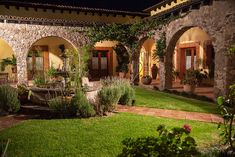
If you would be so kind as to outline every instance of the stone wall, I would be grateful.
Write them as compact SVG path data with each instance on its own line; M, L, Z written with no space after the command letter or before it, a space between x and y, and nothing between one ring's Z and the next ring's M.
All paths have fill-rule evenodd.
M165 86L171 82L172 64L172 57L176 43L179 38L184 32L193 27L198 27L205 31L211 37L212 41L215 51L215 75L214 90L215 96L221 95L225 95L228 90L228 86L235 83L235 60L234 56L227 57L226 53L228 48L232 43L235 43L235 0L218 0L213 2L213 4L209 6L202 6L199 10L195 10L191 11L188 15L184 17L171 22L165 29L167 41L167 46L165 62L165 71L164 75L165 81ZM165 88L170 88L168 87L162 87Z
M17 59L17 68L18 82L21 83L27 83L27 54L31 46L37 41L45 37L53 36L60 37L68 41L77 48L78 48L84 45L88 42L89 42L87 37L85 35L85 31L83 28L79 27L75 27L55 26L37 25L23 24L1 23L0 24L0 38L6 41L12 48L14 52Z

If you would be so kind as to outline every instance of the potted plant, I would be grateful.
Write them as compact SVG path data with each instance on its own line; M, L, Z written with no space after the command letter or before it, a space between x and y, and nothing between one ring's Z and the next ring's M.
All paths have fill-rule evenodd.
M12 55L12 58L9 57L2 60L1 65L1 70L4 71L6 66L11 65L12 67L12 73L16 73L17 72L16 63L16 59L14 55Z
M152 81L152 77L150 75L146 75L141 78L141 82L146 85L150 85Z
M118 65L116 68L116 71L119 72L119 77L124 78L125 78L126 73L128 72L129 56L129 55L126 49L123 45L119 44L115 47L114 48L114 52L115 50L117 57L116 55L117 59Z
M181 84L183 84L183 90L186 92L190 93L194 93L196 84L197 84L196 71L191 69L190 69L186 71L186 73L181 81Z
M195 73L197 81L197 85L200 86L201 86L203 80L208 78L208 74L205 70L204 72L202 68L201 70L195 70Z
M117 67L117 71L119 72L119 77L121 78L125 78L126 76L127 71L128 73L128 65L127 64L123 64Z

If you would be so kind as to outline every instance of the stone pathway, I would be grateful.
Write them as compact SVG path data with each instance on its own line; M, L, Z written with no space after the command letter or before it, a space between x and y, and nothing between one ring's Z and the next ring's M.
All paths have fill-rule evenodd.
M0 131L6 128L8 128L12 126L22 122L30 118L28 117L30 116L22 115L8 115L10 116L0 117Z
M118 105L117 110L119 112L125 112L138 114L143 115L147 115L159 117L163 117L176 119L191 120L206 122L211 122L216 123L223 122L223 119L219 115L213 114L204 113L192 112L181 111L173 110L160 109L150 108L143 107L129 106Z
M192 120L206 122L211 122L216 123L223 122L223 120L219 115L204 113L190 112L173 110L159 109L142 107L131 106L133 107L128 106L118 105L117 110L119 112L125 112L138 114L143 115L147 115L159 117L171 118L175 119ZM33 117L31 116L32 117L25 115L8 115L10 116L1 117L0 120L0 131L6 128L12 127L12 126L22 122L31 118Z

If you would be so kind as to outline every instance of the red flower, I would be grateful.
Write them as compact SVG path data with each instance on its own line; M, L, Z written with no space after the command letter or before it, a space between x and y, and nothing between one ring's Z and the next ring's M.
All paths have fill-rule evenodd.
M191 131L192 130L190 125L186 124L182 127L187 131L185 132L190 133Z

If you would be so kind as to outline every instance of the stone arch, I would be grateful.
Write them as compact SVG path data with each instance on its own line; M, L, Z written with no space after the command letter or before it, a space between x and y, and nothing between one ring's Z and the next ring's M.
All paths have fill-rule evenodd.
M13 55L15 58L15 52L13 50L12 46L6 41L0 37L0 63L4 60L3 59L9 58L13 58ZM5 66L1 64L0 65L0 73L6 73L3 75L7 75L7 80L11 82L15 82L16 79L15 70L12 65L7 65Z
M45 25L38 25L22 24L4 23L0 23L0 29L5 31L0 31L0 37L2 38L9 43L12 47L14 52L15 52L17 60L17 68L18 82L21 83L27 83L27 73L26 66L27 68L26 62L27 52L31 45L37 40L47 36L56 36L67 39L68 40L72 43L78 48L81 47L89 42L89 40L85 33L85 30L78 27L55 26Z
M155 47L155 41L154 37L145 37L140 40L140 52L139 50L140 56L139 55L140 59L140 63L139 67L140 75L150 75L150 76L152 75L151 68L153 64L153 63L157 63L157 61L152 59L153 51L153 50ZM141 71L142 69L142 73Z
M63 57L62 59L61 56L62 55L60 46L64 46L64 52L66 49L71 50L77 49L77 47L71 42L63 37L53 36L47 36L35 41L33 41L33 43L28 50L26 54L27 62L27 69L28 77L26 77L30 80L32 79L40 73L43 73L48 70L53 66L56 69L62 70L64 67ZM42 60L40 61L36 61L36 56L37 58L39 54ZM37 65L41 65L41 70L34 68Z
M167 25L166 30L166 40L167 44L165 62L165 71L163 74L165 78L163 83L163 88L171 88L172 84L171 82L172 60L171 62L172 51L178 39L184 32L193 27L199 27L204 31L211 37L212 41L215 51L215 58L216 62L215 69L215 75L214 92L215 96L222 95L226 95L229 84L235 83L235 76L229 75L228 66L231 70L235 69L235 64L230 60L233 60L225 55L227 49L235 40L234 34L235 34L234 22L234 16L227 16L225 15L235 13L235 1L229 0L227 1L214 1L211 6L203 6L198 10L194 10L184 17L171 22Z

